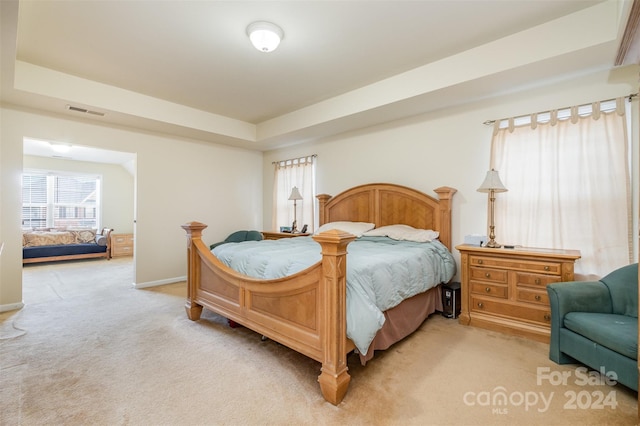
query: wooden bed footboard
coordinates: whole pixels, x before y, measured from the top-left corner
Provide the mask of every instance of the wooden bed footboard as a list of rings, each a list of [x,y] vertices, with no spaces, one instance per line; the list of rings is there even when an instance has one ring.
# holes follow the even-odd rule
[[[198,320],[204,307],[322,363],[321,372],[318,379],[324,398],[335,405],[339,404],[346,393],[350,379],[347,369],[347,354],[355,348],[346,335],[346,246],[356,237],[335,229],[312,237],[321,245],[322,260],[313,266],[292,276],[269,280],[254,279],[240,274],[227,267],[214,256],[202,239],[202,231],[208,226],[198,222],[191,222],[181,226],[187,232],[187,279],[188,293],[185,307],[189,318],[194,321]]]

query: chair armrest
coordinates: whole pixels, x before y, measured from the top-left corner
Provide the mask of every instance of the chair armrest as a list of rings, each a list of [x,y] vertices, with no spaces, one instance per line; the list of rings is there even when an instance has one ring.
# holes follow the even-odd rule
[[[106,255],[107,259],[111,259],[112,258],[111,251],[111,233],[115,230],[112,228],[103,228],[101,232],[102,235],[105,236],[106,240]]]
[[[554,283],[547,286],[547,292],[549,297],[552,316],[561,319],[570,312],[612,313],[612,305],[611,296],[608,287],[603,283],[599,281],[574,281],[572,282],[566,282]]]

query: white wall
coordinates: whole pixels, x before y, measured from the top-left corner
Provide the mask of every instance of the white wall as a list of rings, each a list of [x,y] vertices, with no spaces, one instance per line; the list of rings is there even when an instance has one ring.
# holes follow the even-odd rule
[[[185,275],[185,237],[180,225],[195,219],[209,225],[204,235],[207,242],[219,241],[234,230],[249,227],[271,229],[273,171],[271,161],[317,153],[317,188],[319,193],[335,194],[354,185],[373,182],[393,182],[416,188],[434,196],[433,188],[445,185],[459,189],[453,201],[453,242],[459,244],[467,233],[486,232],[487,212],[487,196],[476,191],[488,169],[491,131],[484,121],[608,99],[637,92],[639,66],[630,66],[607,73],[599,73],[528,91],[381,125],[303,145],[262,153],[104,126],[8,108],[1,109],[0,172],[0,241],[6,243],[0,262],[0,310],[21,302],[20,177],[23,165],[22,140],[25,136],[37,139],[64,141],[107,149],[137,153],[138,162],[137,201],[136,285],[168,283]],[[633,104],[634,205],[637,205],[638,181],[638,98]]]
[[[77,161],[54,158],[25,155],[23,159],[23,168],[91,174],[100,175],[102,188],[101,226],[114,229],[116,233],[134,233],[134,176],[122,166],[118,165],[93,162]]]
[[[608,73],[600,73],[582,77],[560,84],[556,84],[469,105],[389,123],[311,143],[265,153],[263,182],[265,194],[263,227],[269,230],[272,213],[271,189],[273,182],[272,161],[317,153],[317,192],[334,195],[355,185],[376,182],[390,182],[413,187],[435,197],[434,189],[440,186],[451,186],[459,191],[454,195],[452,232],[454,245],[462,243],[466,234],[487,232],[487,195],[475,191],[482,182],[489,167],[492,128],[482,123],[487,121],[628,95],[638,91],[638,66],[631,66]],[[634,118],[633,152],[635,191],[637,195],[638,100],[632,101]],[[500,242],[500,230],[496,229],[497,239]],[[459,262],[459,254],[454,249],[454,254]]]
[[[182,279],[186,274],[186,236],[180,225],[195,220],[210,225],[204,232],[205,242],[217,242],[234,230],[262,226],[262,154],[258,152],[140,132],[130,129],[108,127],[95,122],[81,122],[39,113],[3,107],[0,111],[2,118],[0,149],[0,180],[2,187],[0,194],[0,240],[5,242],[4,252],[0,260],[0,310],[6,310],[21,303],[21,271],[20,207],[21,174],[23,167],[23,137],[65,142],[137,154],[137,179],[135,191],[137,196],[135,258],[136,262],[135,285],[142,286],[166,283]]]

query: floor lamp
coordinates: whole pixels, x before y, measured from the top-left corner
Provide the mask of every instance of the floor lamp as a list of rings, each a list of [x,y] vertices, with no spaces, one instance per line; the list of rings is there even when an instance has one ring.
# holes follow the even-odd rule
[[[487,172],[484,182],[482,184],[477,190],[479,192],[489,193],[490,209],[490,227],[489,240],[486,245],[486,247],[493,248],[499,248],[502,246],[495,241],[494,209],[495,193],[508,191],[500,180],[497,170],[492,169]]]
[[[287,199],[295,201],[294,202],[294,220],[292,226],[291,233],[295,233],[298,232],[297,229],[297,213],[296,208],[297,208],[296,204],[297,200],[301,200],[303,199],[297,187],[295,185],[292,189],[291,196]]]

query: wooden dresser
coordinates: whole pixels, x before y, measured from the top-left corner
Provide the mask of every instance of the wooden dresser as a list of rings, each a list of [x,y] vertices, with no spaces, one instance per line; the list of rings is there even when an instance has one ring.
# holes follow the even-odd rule
[[[459,322],[464,325],[471,325],[548,342],[550,334],[550,311],[546,285],[555,282],[574,280],[574,262],[582,256],[578,250],[561,250],[530,248],[496,249],[467,245],[460,245],[455,248],[461,252],[462,300]]]
[[[115,234],[111,233],[111,251],[112,257],[129,256],[133,256],[134,240],[134,234]]]
[[[274,240],[284,238],[290,238],[304,236],[308,236],[312,234],[308,233],[286,233],[274,231],[262,231],[262,232],[264,239],[269,240]]]

